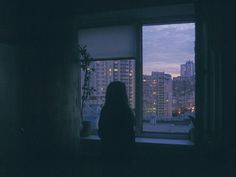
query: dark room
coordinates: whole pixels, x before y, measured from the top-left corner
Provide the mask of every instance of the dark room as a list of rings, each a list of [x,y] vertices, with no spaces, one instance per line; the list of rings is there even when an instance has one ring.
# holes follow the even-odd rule
[[[236,4],[231,1],[189,0],[119,0],[114,1],[96,0],[64,0],[60,1],[0,0],[0,157],[0,177],[236,177],[236,118],[235,114],[236,103],[235,55],[236,46],[234,42],[236,10]]]

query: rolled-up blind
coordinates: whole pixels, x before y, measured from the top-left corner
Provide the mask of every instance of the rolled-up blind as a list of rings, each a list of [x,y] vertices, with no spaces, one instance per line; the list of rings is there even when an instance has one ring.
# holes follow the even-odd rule
[[[135,27],[133,26],[113,26],[111,27],[102,27],[96,28],[80,29],[79,32],[79,44],[82,46],[86,45],[87,47],[88,52],[90,53],[93,58],[108,58],[131,57],[135,57],[136,49],[135,45],[136,41],[135,36]]]

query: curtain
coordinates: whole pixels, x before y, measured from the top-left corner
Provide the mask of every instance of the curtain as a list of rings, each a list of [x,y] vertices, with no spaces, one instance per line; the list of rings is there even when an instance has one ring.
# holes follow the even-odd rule
[[[196,144],[212,144],[219,143],[222,139],[222,74],[222,47],[223,43],[222,36],[222,23],[221,4],[216,2],[213,3],[208,1],[200,1],[196,3],[196,42],[195,46],[196,56],[196,77],[196,96],[197,111],[196,134]]]

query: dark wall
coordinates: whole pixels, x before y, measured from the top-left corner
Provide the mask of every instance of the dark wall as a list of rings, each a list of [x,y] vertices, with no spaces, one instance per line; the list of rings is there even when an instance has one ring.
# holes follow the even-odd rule
[[[5,163],[10,163],[14,158],[20,154],[20,145],[19,141],[20,135],[21,107],[21,80],[19,64],[19,52],[16,46],[8,44],[0,43],[0,113],[1,111],[0,120],[0,159]]]
[[[79,126],[78,107],[76,103],[76,100],[78,96],[78,61],[75,61],[73,54],[76,40],[76,34],[73,25],[73,18],[50,15],[50,13],[45,15],[37,12],[31,12],[30,15],[26,14],[23,19],[21,32],[24,37],[22,45],[24,46],[24,53],[21,65],[23,73],[22,72],[23,98],[24,98],[23,103],[24,107],[23,110],[22,125],[25,131],[24,133],[26,149],[29,154],[40,158],[44,157],[49,158],[49,156],[73,155],[78,147],[79,139]]]
[[[235,41],[236,27],[234,21],[236,14],[236,5],[233,5],[233,3],[226,3],[222,8],[223,15],[222,22],[222,36],[220,36],[222,40],[222,73],[223,73],[222,77],[223,101],[222,105],[223,109],[223,119],[222,123],[224,132],[224,141],[229,157],[236,162],[236,136],[235,127],[236,123],[235,114],[236,87],[235,70],[235,54],[236,46]]]
[[[0,101],[0,135],[1,139],[0,148],[0,177],[4,172],[4,166],[9,165],[14,165],[18,166],[31,159],[44,159],[73,157],[78,150],[79,140],[79,113],[77,104],[78,102],[78,79],[79,75],[78,70],[78,61],[76,61],[73,54],[77,37],[72,15],[68,13],[53,12],[48,6],[37,6],[37,4],[27,4],[8,1],[1,2],[0,7]]]
[[[22,91],[21,82],[20,55],[21,51],[16,43],[16,41],[18,36],[17,32],[17,9],[16,4],[9,6],[12,1],[1,1],[0,4],[0,176],[4,176],[6,172],[5,166],[11,164],[15,164],[16,160],[14,159],[19,159],[21,152],[21,145],[20,141],[21,135],[20,131],[21,123],[21,106],[22,100],[21,95]]]
[[[107,11],[122,10],[129,9],[142,8],[156,6],[168,5],[186,3],[191,3],[194,1],[192,0],[148,0],[150,1],[142,0],[138,0],[134,1],[130,0],[119,0],[115,1],[99,0],[87,0],[85,1],[75,1],[74,4],[73,8],[74,14],[89,13],[99,12],[103,11]]]

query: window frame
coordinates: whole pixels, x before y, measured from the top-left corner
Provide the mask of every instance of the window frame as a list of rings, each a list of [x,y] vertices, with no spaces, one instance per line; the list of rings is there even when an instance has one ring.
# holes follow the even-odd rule
[[[131,10],[122,11],[114,13],[117,14],[110,18],[106,18],[106,14],[110,15],[109,14],[113,12],[98,14],[98,19],[96,14],[91,15],[87,14],[79,16],[78,19],[78,30],[80,29],[104,27],[115,26],[134,26],[136,30],[136,56],[132,57],[135,62],[135,106],[136,126],[135,131],[136,137],[147,138],[153,138],[176,139],[188,139],[188,135],[184,133],[163,133],[143,132],[143,101],[142,103],[143,97],[143,85],[142,81],[143,67],[143,59],[142,46],[143,48],[142,39],[142,27],[146,25],[158,25],[171,24],[192,23],[196,24],[194,8],[194,4],[186,4],[192,7],[191,13],[187,12],[186,14],[174,15],[159,16],[139,17],[136,18],[138,11],[135,13]],[[131,57],[123,57],[115,58],[109,57],[111,58],[94,58],[93,62],[94,61],[127,60]],[[198,67],[196,64],[195,67],[196,77],[198,72]],[[126,18],[121,15],[125,13],[128,17]],[[197,79],[195,82],[195,90],[197,87]],[[147,14],[150,8],[147,8],[146,10]],[[197,63],[196,60],[197,58],[195,56],[195,63]],[[198,103],[195,101],[196,108]],[[195,30],[195,38],[196,36],[196,28]],[[196,37],[195,39],[195,47],[196,45]],[[161,7],[155,7],[158,9]],[[79,106],[81,106],[80,103],[79,101]],[[79,69],[81,71],[80,66]],[[196,90],[195,96],[197,92]],[[81,95],[81,93],[78,94]]]
[[[120,23],[116,24],[112,23],[106,23],[101,25],[100,23],[96,23],[92,25],[91,24],[87,25],[85,24],[81,26],[78,26],[78,32],[81,29],[98,28],[102,27],[121,26],[133,26],[135,30],[135,37],[137,37],[137,24],[135,23]],[[136,88],[136,73],[137,63],[136,65],[138,51],[136,46],[135,45],[136,50],[134,51],[136,51],[133,57],[128,56],[122,57],[113,57],[95,58],[95,57],[91,60],[89,60],[93,62],[100,61],[113,61],[117,60],[121,61],[128,60],[133,60],[135,64],[135,90]],[[81,84],[81,68],[79,64],[79,71],[80,75],[79,76],[79,81]],[[92,129],[92,133],[93,135],[97,135],[97,131],[96,129]],[[135,92],[135,115],[136,113],[136,90]],[[79,100],[81,100],[81,89],[79,89]],[[81,101],[79,101],[79,106],[81,109]],[[79,33],[77,39],[79,44]]]
[[[138,84],[137,85],[142,88],[140,88],[141,92],[140,93],[141,97],[140,100],[139,100],[142,106],[138,109],[140,113],[139,114],[140,123],[139,124],[140,127],[138,127],[139,131],[139,137],[154,138],[176,139],[188,139],[188,134],[184,133],[172,133],[164,132],[166,133],[158,132],[144,132],[143,129],[143,123],[142,125],[143,117],[143,83],[142,81]],[[150,21],[146,21],[139,24],[141,25],[140,30],[141,30],[139,39],[142,39],[139,41],[141,46],[140,53],[140,58],[142,65],[140,65],[139,70],[141,69],[140,73],[139,73],[141,78],[142,76],[143,63],[143,59],[142,46],[143,48],[142,41],[143,35],[142,27],[145,26],[160,25],[164,25],[179,24],[192,23],[196,24],[196,22],[194,16],[190,17],[181,19],[175,19],[174,17],[169,19],[161,20],[154,22],[154,20]],[[197,87],[196,86],[197,84],[195,79],[195,91]],[[196,71],[196,76],[197,74],[197,69],[195,65]],[[197,104],[195,100],[195,104],[197,108]],[[196,36],[196,29],[195,31],[195,38]],[[195,62],[196,60],[196,56],[194,60]],[[196,91],[195,94],[196,96]],[[137,97],[136,100],[138,99]]]

